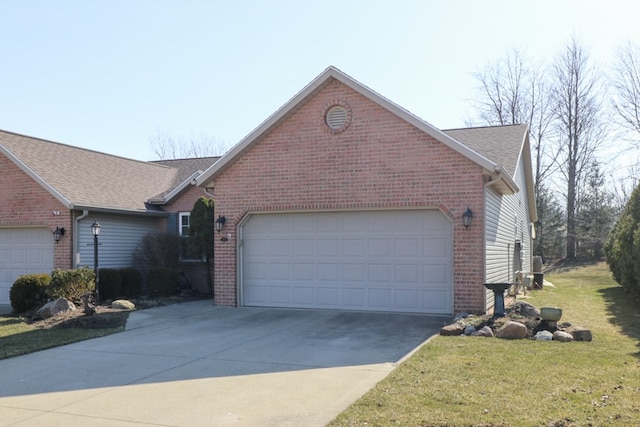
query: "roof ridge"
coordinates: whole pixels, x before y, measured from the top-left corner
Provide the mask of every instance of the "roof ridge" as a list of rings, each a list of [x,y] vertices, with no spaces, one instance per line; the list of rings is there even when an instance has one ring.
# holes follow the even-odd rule
[[[443,132],[461,130],[481,129],[498,128],[512,127],[521,126],[527,126],[527,124],[525,123],[520,123],[518,124],[494,125],[473,126],[456,128],[442,129]]]

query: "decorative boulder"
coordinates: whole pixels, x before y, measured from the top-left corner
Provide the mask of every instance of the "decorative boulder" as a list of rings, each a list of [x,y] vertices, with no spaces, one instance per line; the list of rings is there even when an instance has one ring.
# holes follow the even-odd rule
[[[471,335],[478,330],[472,325],[466,325],[464,329],[464,334],[467,335]]]
[[[527,337],[528,333],[527,327],[523,324],[518,322],[512,321],[507,321],[502,328],[498,330],[495,336],[499,338],[508,339],[522,339]]]
[[[455,336],[463,334],[464,328],[461,324],[457,323],[452,323],[454,324],[447,325],[443,327],[440,331],[440,335],[445,336]]]
[[[546,330],[541,331],[537,332],[534,338],[536,340],[547,341],[551,341],[553,338],[553,334],[550,332]]]
[[[575,341],[592,341],[592,334],[590,330],[583,327],[577,326],[572,326],[565,331],[569,333],[573,336]]]
[[[76,309],[75,305],[70,301],[64,298],[59,298],[46,304],[36,311],[36,316],[42,319],[46,319],[55,315],[62,312],[73,311]]]
[[[471,334],[473,336],[490,337],[494,337],[494,334],[492,330],[489,326],[484,326],[484,327],[476,331]]]
[[[119,300],[112,301],[111,308],[125,310],[135,310],[135,304],[128,300],[121,299]]]
[[[562,342],[569,342],[574,340],[574,337],[569,333],[562,331],[557,331],[553,333],[553,340],[559,341]]]
[[[507,315],[514,314],[530,319],[534,319],[540,317],[540,310],[531,304],[524,301],[517,301],[506,309]]]

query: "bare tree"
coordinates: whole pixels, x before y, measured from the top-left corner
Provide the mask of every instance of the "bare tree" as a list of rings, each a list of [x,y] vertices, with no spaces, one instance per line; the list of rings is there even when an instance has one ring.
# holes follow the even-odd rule
[[[630,131],[635,134],[636,145],[638,145],[640,140],[640,46],[629,42],[618,50],[613,70],[613,80],[612,84],[615,96],[612,101],[614,109],[618,115],[619,121],[623,128]]]
[[[160,160],[220,156],[226,151],[226,147],[223,142],[212,137],[203,132],[199,133],[193,133],[176,137],[166,132],[158,131],[150,140],[151,147]]]
[[[548,136],[553,116],[550,102],[549,85],[545,80],[542,65],[534,64],[516,49],[510,49],[505,57],[489,65],[481,71],[476,72],[472,75],[479,81],[478,94],[475,106],[481,122],[488,125],[504,125],[525,123],[529,125],[529,135],[533,150],[534,164],[534,188],[538,217],[536,228],[537,241],[534,249],[537,255],[549,255],[554,256],[563,251],[562,246],[556,248],[552,245],[561,245],[562,241],[557,238],[563,225],[557,221],[558,214],[561,210],[550,192],[550,186],[546,181],[557,166],[553,160],[557,156],[551,151],[554,147],[550,145]]]
[[[556,163],[566,186],[566,204],[567,226],[566,253],[567,258],[574,259],[577,251],[576,220],[577,204],[591,165],[598,149],[603,144],[606,133],[601,96],[601,84],[598,70],[592,65],[588,53],[575,38],[557,57],[553,67],[552,98],[555,127],[557,134],[557,152]]]
[[[553,172],[554,164],[551,160],[556,156],[548,152],[550,148],[547,142],[547,138],[552,116],[549,101],[549,92],[548,85],[544,79],[541,65],[532,65],[531,61],[515,49],[510,49],[505,57],[472,74],[480,83],[478,90],[479,95],[475,103],[476,110],[482,123],[488,125],[528,124],[530,128],[530,139],[533,146],[535,166],[535,190],[537,195],[545,178]]]

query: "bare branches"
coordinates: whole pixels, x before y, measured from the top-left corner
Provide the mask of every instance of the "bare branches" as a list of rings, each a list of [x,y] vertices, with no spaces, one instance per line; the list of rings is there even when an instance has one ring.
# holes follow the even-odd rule
[[[640,46],[633,44],[629,41],[626,45],[619,49],[613,70],[613,85],[615,96],[612,102],[614,109],[618,115],[620,120],[620,125],[636,134],[636,144],[639,145],[640,138]]]
[[[215,139],[203,132],[180,136],[176,137],[166,132],[158,131],[154,136],[150,138],[150,145],[160,160],[186,158],[209,157],[222,155],[226,150],[225,144],[221,141]]]

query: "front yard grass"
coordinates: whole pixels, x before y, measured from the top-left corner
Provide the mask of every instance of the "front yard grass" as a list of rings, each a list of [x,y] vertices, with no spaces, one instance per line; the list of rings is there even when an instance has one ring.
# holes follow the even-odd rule
[[[563,321],[589,328],[593,334],[593,341],[567,343],[524,340],[514,341],[475,337],[435,337],[396,369],[373,389],[331,422],[331,426],[570,426],[640,426],[640,310],[612,279],[605,263],[567,269],[544,276],[556,286],[530,292],[526,300],[537,307],[556,306],[563,308]]]
[[[21,318],[14,316],[0,316],[0,359],[12,357],[59,346],[79,341],[103,336],[117,332],[122,331],[125,327],[105,328],[79,328],[57,327],[42,329],[28,324]]]

